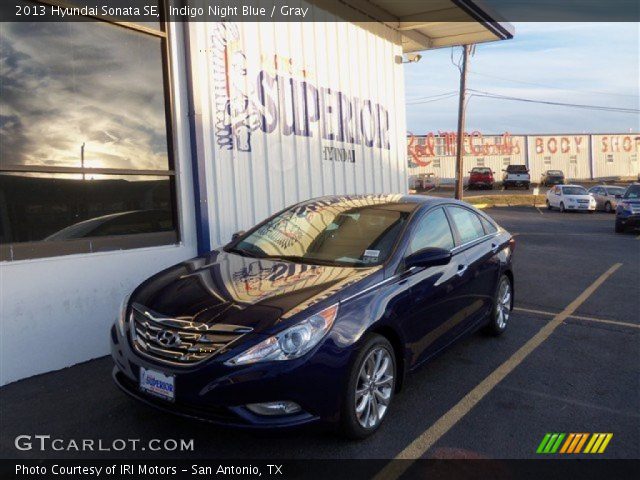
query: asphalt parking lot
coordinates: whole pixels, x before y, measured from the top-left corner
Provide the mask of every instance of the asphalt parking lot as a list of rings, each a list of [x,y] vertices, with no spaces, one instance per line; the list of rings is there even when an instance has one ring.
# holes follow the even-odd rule
[[[268,433],[224,429],[158,412],[125,397],[111,382],[111,360],[105,357],[64,370],[17,382],[0,389],[2,424],[0,447],[3,458],[86,457],[84,453],[17,451],[13,439],[20,434],[45,434],[66,439],[165,438],[195,439],[194,452],[93,452],[90,457],[158,457],[255,459],[330,458],[535,458],[538,445],[546,432],[610,432],[614,434],[603,458],[637,458],[640,453],[640,342],[640,232],[614,235],[612,214],[563,214],[523,207],[490,209],[488,213],[516,236],[515,269],[516,306],[508,333],[496,339],[475,333],[409,377],[378,434],[362,442],[346,441],[331,433],[312,430]]]

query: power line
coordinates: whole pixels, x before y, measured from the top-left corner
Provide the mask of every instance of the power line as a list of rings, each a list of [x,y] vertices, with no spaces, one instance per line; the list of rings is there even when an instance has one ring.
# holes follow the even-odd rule
[[[446,99],[455,97],[458,93],[456,91],[445,96],[442,96],[438,98],[433,98],[433,99],[410,102],[407,102],[406,105],[419,105],[423,104],[430,103]]]
[[[618,107],[610,107],[599,105],[577,104],[569,103],[538,100],[520,97],[509,96],[490,92],[472,89],[468,90],[475,92],[472,96],[506,100],[542,104],[557,106],[561,106],[584,109],[624,113],[640,113],[640,109],[634,109]]]
[[[440,94],[426,96],[422,97],[418,97],[406,99],[407,102],[413,102],[417,101],[430,99],[438,97],[447,96],[454,94],[458,94],[456,90],[452,90],[454,91],[444,92]]]
[[[503,80],[504,81],[547,88],[565,91],[569,91],[573,92],[593,94],[606,95],[626,97],[633,97],[635,98],[640,97],[640,95],[634,94],[626,94],[606,92],[598,91],[582,90],[565,88],[559,87],[533,82],[518,80],[504,77],[497,75],[492,75],[479,72],[470,71],[471,75],[472,74],[490,78]]]

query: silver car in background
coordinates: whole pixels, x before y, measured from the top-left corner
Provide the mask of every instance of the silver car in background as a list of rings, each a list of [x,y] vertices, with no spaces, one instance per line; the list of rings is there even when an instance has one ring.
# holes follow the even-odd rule
[[[589,189],[588,192],[596,199],[596,210],[603,210],[608,213],[614,213],[619,200],[623,195],[625,191],[625,187],[605,185],[598,185]]]

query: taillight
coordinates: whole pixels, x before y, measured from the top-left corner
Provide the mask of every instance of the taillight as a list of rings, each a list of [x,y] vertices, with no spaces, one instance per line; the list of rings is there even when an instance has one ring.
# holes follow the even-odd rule
[[[512,237],[509,239],[508,246],[512,254],[514,252],[516,244],[515,237]]]

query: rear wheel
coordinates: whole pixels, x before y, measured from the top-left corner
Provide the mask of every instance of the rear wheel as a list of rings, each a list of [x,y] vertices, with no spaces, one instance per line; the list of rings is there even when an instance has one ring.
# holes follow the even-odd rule
[[[506,330],[512,305],[512,287],[511,282],[506,275],[502,275],[499,282],[494,301],[494,307],[491,320],[485,329],[486,332],[495,336],[500,335]]]
[[[394,351],[388,340],[380,335],[371,334],[366,339],[351,369],[350,376],[344,396],[341,416],[342,432],[348,437],[356,439],[362,439],[374,433],[380,426],[392,401],[395,387],[396,369],[396,361]]]
[[[611,213],[613,211],[612,206],[610,202],[606,202],[604,208],[606,213]]]
[[[565,213],[566,211],[563,201],[562,203],[561,201],[560,206],[560,211],[561,213]]]

